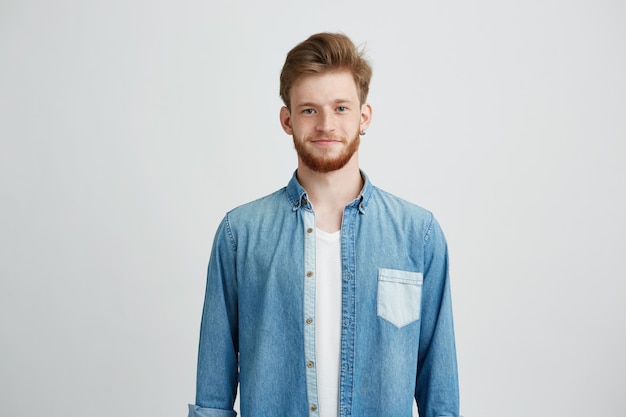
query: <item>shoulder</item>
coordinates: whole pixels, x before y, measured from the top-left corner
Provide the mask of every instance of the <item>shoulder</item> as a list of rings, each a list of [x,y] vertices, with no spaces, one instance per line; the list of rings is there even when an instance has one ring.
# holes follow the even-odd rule
[[[277,191],[236,207],[226,213],[226,222],[239,224],[254,223],[263,218],[267,218],[269,214],[286,210],[290,210],[290,204],[286,192],[286,186]]]
[[[425,242],[434,237],[432,236],[439,236],[443,238],[443,232],[434,214],[429,210],[421,206],[376,187],[373,187],[373,191],[370,206],[382,222],[390,222],[397,225],[401,225],[404,229],[413,233],[419,233]]]
[[[377,187],[373,187],[372,199],[371,203],[382,207],[389,212],[390,215],[402,215],[424,220],[431,221],[434,217],[431,211],[407,200],[383,190]]]

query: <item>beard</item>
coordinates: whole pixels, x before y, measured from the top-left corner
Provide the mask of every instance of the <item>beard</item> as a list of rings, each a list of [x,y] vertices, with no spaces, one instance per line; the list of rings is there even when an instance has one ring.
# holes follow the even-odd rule
[[[306,147],[309,140],[297,140],[294,136],[293,139],[295,149],[300,159],[307,167],[315,172],[322,173],[326,173],[343,168],[350,160],[359,147],[360,143],[360,135],[358,131],[354,138],[349,142],[344,138],[341,139],[342,144],[348,144],[342,149],[340,154],[336,156],[317,156]]]

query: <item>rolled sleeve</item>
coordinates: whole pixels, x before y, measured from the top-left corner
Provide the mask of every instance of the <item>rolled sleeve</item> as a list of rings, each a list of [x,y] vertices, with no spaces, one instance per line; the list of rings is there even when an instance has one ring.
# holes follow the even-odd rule
[[[188,404],[189,412],[188,417],[236,417],[237,413],[232,410],[227,410],[211,408],[203,408],[196,405]]]

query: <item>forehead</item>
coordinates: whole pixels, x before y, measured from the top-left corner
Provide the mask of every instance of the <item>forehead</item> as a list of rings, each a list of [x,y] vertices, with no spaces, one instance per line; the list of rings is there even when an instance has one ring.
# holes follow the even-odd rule
[[[319,101],[330,100],[334,101],[338,99],[345,100],[353,100],[358,101],[358,90],[352,74],[348,71],[332,71],[319,74],[303,76],[293,84],[290,93],[292,104],[298,104],[293,101],[299,102],[304,101]]]

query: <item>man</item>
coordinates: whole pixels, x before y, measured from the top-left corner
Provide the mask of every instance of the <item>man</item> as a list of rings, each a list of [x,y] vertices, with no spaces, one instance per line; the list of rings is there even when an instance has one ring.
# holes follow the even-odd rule
[[[459,407],[456,358],[445,238],[431,213],[374,187],[357,163],[359,142],[371,122],[372,110],[366,101],[372,69],[347,36],[322,32],[312,36],[289,51],[280,77],[280,93],[285,105],[280,111],[280,122],[285,132],[292,136],[298,157],[297,171],[286,187],[270,195],[228,212],[217,231],[210,259],[199,346],[196,405],[190,405],[190,417],[232,417],[238,382],[240,390],[240,410],[243,417],[351,416],[358,417],[410,417],[415,397],[421,417],[457,416]]]

